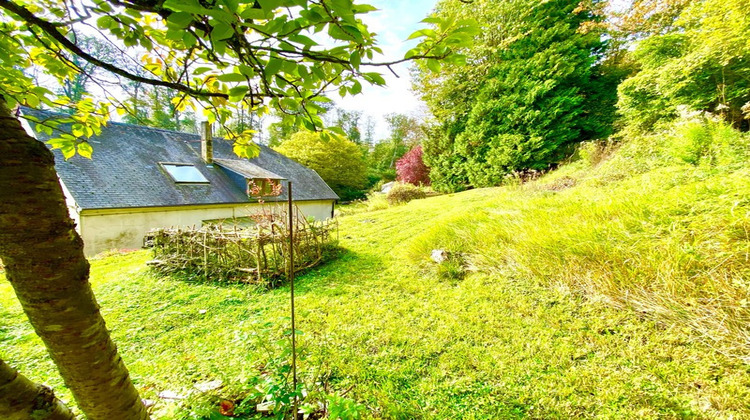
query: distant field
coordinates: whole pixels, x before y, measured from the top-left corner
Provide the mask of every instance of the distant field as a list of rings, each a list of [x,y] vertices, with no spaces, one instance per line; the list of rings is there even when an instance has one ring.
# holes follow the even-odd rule
[[[298,309],[303,379],[324,382],[329,391],[347,395],[365,408],[365,418],[432,419],[551,418],[750,418],[750,375],[748,331],[750,308],[750,170],[742,155],[719,166],[690,164],[665,158],[657,143],[649,153],[630,145],[612,155],[590,147],[581,159],[538,181],[526,185],[477,190],[425,199],[380,211],[360,211],[340,219],[341,257],[298,278]],[[155,400],[154,418],[225,418],[215,412],[219,399],[237,399],[285,348],[278,343],[288,326],[288,288],[267,291],[241,285],[207,284],[152,276],[145,267],[148,252],[138,252],[93,260],[92,282],[111,332],[144,398]],[[0,283],[0,355],[34,380],[52,385],[67,402],[71,399],[37,337],[31,332],[7,282]],[[450,250],[455,257],[440,268],[428,258],[435,248]],[[219,379],[224,385],[203,395],[193,384]],[[185,400],[165,400],[156,396],[166,390],[185,396]]]

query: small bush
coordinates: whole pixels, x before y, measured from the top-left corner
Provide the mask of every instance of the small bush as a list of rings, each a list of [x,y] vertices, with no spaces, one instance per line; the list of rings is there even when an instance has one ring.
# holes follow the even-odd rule
[[[676,123],[669,138],[669,152],[675,157],[689,164],[698,165],[702,163],[712,166],[723,165],[730,165],[737,162],[744,162],[747,157],[747,151],[748,143],[746,138],[726,123],[709,118]]]
[[[398,183],[393,186],[386,196],[387,202],[391,205],[406,203],[416,199],[422,199],[426,197],[425,191],[421,188],[410,184]]]
[[[389,204],[386,198],[385,194],[377,192],[372,192],[367,195],[367,210],[372,211],[385,209],[389,207]]]

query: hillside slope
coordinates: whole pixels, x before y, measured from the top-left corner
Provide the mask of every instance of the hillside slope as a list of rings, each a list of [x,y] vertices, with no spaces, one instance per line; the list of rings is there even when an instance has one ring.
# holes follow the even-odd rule
[[[478,190],[415,201],[403,206],[340,218],[341,256],[336,260],[299,277],[297,288],[302,377],[353,399],[364,407],[364,418],[418,418],[750,418],[750,367],[748,359],[750,189],[747,139],[716,125],[675,126],[670,134],[630,141],[613,152],[590,146],[583,149],[580,159],[537,181],[522,185]],[[244,286],[155,277],[145,269],[146,251],[100,258],[93,262],[92,282],[112,334],[144,397],[156,401],[154,418],[223,418],[216,409],[219,398],[241,399],[261,376],[279,367],[288,312],[288,288],[266,291]],[[66,400],[70,399],[40,342],[28,326],[8,284],[0,283],[0,355],[33,379],[53,385]],[[429,260],[431,250],[440,248],[459,256],[441,268]],[[223,387],[205,394],[195,390],[194,383],[222,379]],[[699,130],[709,145],[682,144]],[[185,395],[185,400],[159,399],[163,390]]]

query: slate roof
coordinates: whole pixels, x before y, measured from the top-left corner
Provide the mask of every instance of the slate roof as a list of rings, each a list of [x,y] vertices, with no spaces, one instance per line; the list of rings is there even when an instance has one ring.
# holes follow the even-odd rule
[[[294,182],[294,201],[327,200],[339,200],[337,196],[316,172],[262,145],[259,156],[251,160],[241,159],[234,155],[231,142],[221,139],[214,138],[214,157],[218,159],[214,165],[205,165],[200,156],[200,136],[191,134],[121,123],[109,122],[100,135],[88,139],[94,150],[92,160],[77,155],[66,161],[59,150],[54,150],[56,171],[81,209],[92,209],[245,203],[252,202],[248,198],[244,187],[233,172],[244,174],[243,169],[254,168],[258,174],[272,175]],[[176,184],[159,163],[193,164],[208,180],[209,184]],[[22,112],[43,119],[55,116],[47,111],[22,109]],[[281,196],[266,201],[287,200],[287,181],[282,181],[283,187]],[[51,137],[34,129],[37,140],[46,141]],[[35,123],[29,122],[33,130]],[[61,126],[66,132],[67,126]]]

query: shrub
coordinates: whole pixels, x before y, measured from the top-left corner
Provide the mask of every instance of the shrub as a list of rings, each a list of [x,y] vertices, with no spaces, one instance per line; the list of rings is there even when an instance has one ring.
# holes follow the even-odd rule
[[[671,155],[687,163],[695,165],[703,163],[713,166],[720,165],[730,165],[736,162],[744,162],[747,156],[747,142],[745,137],[734,129],[728,124],[712,118],[702,118],[676,122],[668,136],[668,148]]]
[[[399,181],[417,185],[430,185],[429,169],[425,164],[422,157],[423,153],[421,146],[417,146],[409,151],[400,159],[396,162],[396,170]]]
[[[387,202],[392,205],[406,203],[415,199],[422,199],[426,197],[426,193],[422,188],[406,183],[396,183],[386,195]]]
[[[378,210],[382,210],[388,208],[388,203],[385,194],[377,192],[372,192],[367,195],[367,210],[372,211]]]

